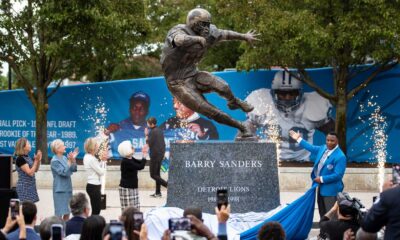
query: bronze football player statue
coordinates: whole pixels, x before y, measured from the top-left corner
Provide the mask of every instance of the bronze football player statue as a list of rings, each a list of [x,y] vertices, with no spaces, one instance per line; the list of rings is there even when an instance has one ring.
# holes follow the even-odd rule
[[[198,71],[197,66],[209,48],[222,41],[231,40],[244,40],[250,43],[257,40],[255,32],[251,31],[244,34],[228,30],[222,30],[211,24],[211,14],[204,9],[197,8],[190,11],[187,17],[186,24],[179,24],[170,29],[167,35],[164,45],[161,58],[161,62],[168,87],[173,96],[189,108],[199,113],[220,123],[234,127],[240,130],[242,138],[249,138],[253,136],[249,127],[244,123],[234,119],[208,102],[203,95],[204,93],[215,92],[227,100],[229,109],[241,109],[245,112],[249,112],[253,110],[253,106],[235,97],[232,92],[228,84],[222,79],[204,71]]]

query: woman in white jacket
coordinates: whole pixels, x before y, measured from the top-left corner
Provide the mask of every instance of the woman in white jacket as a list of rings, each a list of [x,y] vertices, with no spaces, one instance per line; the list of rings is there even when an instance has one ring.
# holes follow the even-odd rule
[[[101,164],[101,160],[96,158],[96,154],[99,150],[99,144],[97,138],[87,138],[84,144],[85,154],[83,159],[84,167],[86,172],[87,178],[86,192],[88,193],[90,199],[92,211],[92,215],[99,215],[101,208],[101,178],[105,173],[104,164]]]

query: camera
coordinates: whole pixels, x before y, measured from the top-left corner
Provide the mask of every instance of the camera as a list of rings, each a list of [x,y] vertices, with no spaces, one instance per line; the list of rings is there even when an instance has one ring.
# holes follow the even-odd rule
[[[134,212],[133,215],[133,220],[134,230],[140,231],[142,225],[144,221],[143,218],[143,213],[141,212]]]
[[[13,220],[16,219],[16,216],[19,215],[20,200],[18,199],[13,199],[15,198],[11,199],[10,198],[10,202],[9,205],[11,209],[11,217]]]
[[[111,220],[110,223],[109,228],[110,240],[121,240],[123,236],[123,226],[120,222]]]
[[[393,179],[392,180],[393,184],[399,184],[400,182],[400,165],[398,164],[394,164],[392,167],[392,175]]]
[[[52,224],[51,227],[51,239],[54,240],[62,240],[63,238],[63,225],[59,224]]]
[[[358,223],[362,220],[366,213],[367,212],[364,205],[363,205],[359,199],[355,198],[351,198],[349,194],[345,192],[341,192],[337,194],[337,200],[339,207],[339,212],[343,215],[348,216],[352,216]]]
[[[176,231],[191,231],[191,223],[189,218],[170,218],[169,221],[169,229],[171,232],[172,233]]]
[[[225,205],[226,208],[228,204],[228,193],[227,189],[220,189],[218,190],[217,191],[217,203],[218,209],[221,209],[221,206],[224,205]]]

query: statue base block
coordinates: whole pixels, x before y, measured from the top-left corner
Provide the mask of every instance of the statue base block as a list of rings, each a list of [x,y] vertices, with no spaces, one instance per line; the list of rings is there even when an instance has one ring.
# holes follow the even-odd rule
[[[280,205],[279,184],[277,161],[276,145],[272,143],[262,143],[242,141],[238,142],[206,141],[208,142],[182,143],[171,143],[170,150],[170,167],[169,171],[167,205],[169,207],[178,207],[184,209],[188,207],[200,207],[203,212],[211,213],[215,213],[214,209],[217,204],[216,193],[218,189],[228,189],[228,199],[232,213],[257,212],[266,212]]]

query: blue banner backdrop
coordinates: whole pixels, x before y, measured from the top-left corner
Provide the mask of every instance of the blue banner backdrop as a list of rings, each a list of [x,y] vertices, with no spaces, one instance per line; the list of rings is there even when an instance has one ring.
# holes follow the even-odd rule
[[[78,146],[81,150],[79,157],[83,157],[83,144],[86,138],[95,136],[111,123],[118,123],[129,117],[129,99],[134,92],[141,91],[148,94],[150,99],[149,116],[155,116],[160,124],[176,115],[173,105],[173,99],[167,88],[163,77],[84,84],[62,87],[49,99],[48,124],[48,143],[57,138],[64,140],[68,151]],[[400,152],[395,150],[400,139],[400,91],[400,83],[398,79],[400,75],[400,68],[396,68],[390,71],[380,75],[350,101],[348,106],[347,133],[348,157],[351,162],[376,162],[377,151],[387,151],[387,162],[400,162]],[[27,137],[34,145],[35,135],[35,116],[33,107],[23,90],[0,91],[0,100],[2,107],[0,114],[0,153],[10,154],[14,152],[15,141],[21,137]],[[262,88],[270,88],[273,77],[277,70],[261,70],[248,72],[219,72],[213,73],[227,81],[235,95],[243,100],[254,90]],[[309,74],[324,90],[333,93],[332,68],[309,69]],[[246,120],[244,112],[229,110],[224,99],[213,93],[207,95],[208,101],[233,117],[240,120]],[[236,129],[213,122],[218,132],[220,140],[233,140],[237,133]],[[131,134],[131,139],[136,148],[140,149],[144,142],[143,135],[139,134],[135,137]],[[314,137],[314,144],[324,144],[324,135],[317,131]],[[366,73],[350,82],[350,88],[359,85],[367,75]],[[181,138],[181,134],[166,131],[166,138],[175,140]],[[119,158],[116,150],[117,142],[111,143],[114,157]],[[304,92],[314,91],[308,86],[304,86]],[[384,133],[384,138],[376,138],[380,131]],[[125,138],[117,134],[111,139]],[[387,146],[381,144],[382,139]]]

